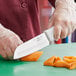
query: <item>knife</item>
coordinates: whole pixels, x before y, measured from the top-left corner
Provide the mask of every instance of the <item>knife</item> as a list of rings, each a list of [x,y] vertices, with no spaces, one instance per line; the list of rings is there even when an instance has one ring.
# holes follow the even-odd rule
[[[16,59],[19,59],[20,58],[28,55],[40,50],[41,49],[53,43],[54,41],[54,35],[53,37],[54,33],[54,27],[51,28],[45,31],[39,35],[33,38],[28,41],[24,42],[24,43],[17,47],[14,53],[14,57],[12,58]]]

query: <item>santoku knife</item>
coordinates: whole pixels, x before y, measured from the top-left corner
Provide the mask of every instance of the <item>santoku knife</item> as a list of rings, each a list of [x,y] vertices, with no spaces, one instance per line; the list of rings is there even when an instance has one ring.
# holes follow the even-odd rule
[[[38,51],[43,48],[49,45],[53,42],[54,42],[54,35],[53,37],[54,33],[54,27],[51,28],[45,31],[41,34],[35,37],[30,40],[25,42],[16,48],[15,52],[14,53],[14,59],[18,59],[22,57],[26,56],[35,52],[36,51]]]

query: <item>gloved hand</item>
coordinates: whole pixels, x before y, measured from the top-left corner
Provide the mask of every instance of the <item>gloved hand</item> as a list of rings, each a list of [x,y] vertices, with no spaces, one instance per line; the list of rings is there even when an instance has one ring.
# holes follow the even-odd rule
[[[13,58],[14,52],[17,46],[18,46],[23,43],[22,40],[19,40],[21,39],[17,36],[19,35],[17,35],[13,32],[8,29],[5,28],[0,25],[0,54],[1,54],[3,58],[10,60],[14,59]]]
[[[49,21],[49,28],[53,26],[55,26],[54,30],[54,34],[55,40],[57,40],[61,38],[62,39],[71,34],[76,28],[76,9],[75,11],[76,7],[75,9],[76,6],[74,2],[74,0],[56,0],[55,9],[55,10],[50,20]]]

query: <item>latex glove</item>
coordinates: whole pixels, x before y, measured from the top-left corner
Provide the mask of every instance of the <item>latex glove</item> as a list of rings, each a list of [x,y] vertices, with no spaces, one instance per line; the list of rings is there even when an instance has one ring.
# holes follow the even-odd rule
[[[18,46],[23,43],[21,39],[13,32],[5,28],[0,25],[0,54],[1,54],[3,58],[10,60],[14,59],[13,58],[14,52],[17,46]]]
[[[71,34],[76,28],[76,16],[75,5],[74,0],[57,0],[55,6],[55,10],[50,20],[49,21],[49,28],[53,26],[55,26],[54,30],[54,34],[55,40],[57,40],[61,38],[62,39]]]

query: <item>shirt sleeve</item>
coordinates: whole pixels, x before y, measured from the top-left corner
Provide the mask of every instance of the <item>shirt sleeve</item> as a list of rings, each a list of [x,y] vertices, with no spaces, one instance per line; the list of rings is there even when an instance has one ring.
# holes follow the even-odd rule
[[[54,8],[55,6],[55,1],[57,0],[48,0],[51,4]]]

